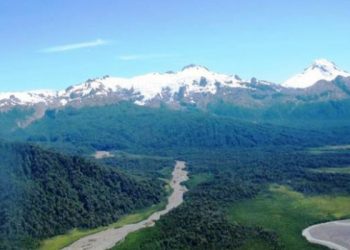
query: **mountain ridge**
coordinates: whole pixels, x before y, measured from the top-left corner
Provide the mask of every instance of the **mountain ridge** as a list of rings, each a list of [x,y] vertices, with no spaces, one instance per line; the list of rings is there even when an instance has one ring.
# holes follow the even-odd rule
[[[115,103],[122,101],[130,101],[138,105],[158,106],[164,103],[177,108],[183,104],[204,107],[213,100],[222,99],[243,106],[259,106],[279,102],[300,101],[297,96],[305,96],[307,100],[310,93],[320,96],[319,100],[324,101],[324,92],[335,92],[336,94],[328,94],[329,98],[347,98],[350,93],[340,94],[336,84],[328,84],[324,82],[332,82],[339,76],[343,76],[346,82],[346,77],[350,77],[350,73],[339,69],[334,63],[323,59],[318,59],[302,73],[291,78],[282,84],[278,84],[271,82],[254,78],[247,80],[242,79],[237,75],[229,75],[214,72],[203,66],[192,64],[186,66],[178,72],[150,73],[129,78],[113,77],[107,75],[99,78],[91,79],[79,84],[73,85],[61,91],[41,90],[24,92],[0,93],[0,110],[7,110],[17,106],[38,106],[48,108],[61,108],[67,105],[76,106],[97,105]]]

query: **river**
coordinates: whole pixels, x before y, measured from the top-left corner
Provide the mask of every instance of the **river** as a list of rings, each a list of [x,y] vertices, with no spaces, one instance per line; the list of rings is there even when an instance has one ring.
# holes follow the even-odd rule
[[[341,220],[339,221],[333,221],[325,223],[313,225],[303,230],[302,234],[309,242],[325,246],[331,249],[340,250],[350,250],[350,220]]]
[[[173,192],[168,198],[168,202],[165,209],[154,213],[144,220],[134,224],[129,224],[119,228],[115,229],[111,228],[101,232],[84,237],[75,242],[71,245],[62,250],[105,250],[111,248],[124,239],[127,235],[131,233],[139,230],[145,228],[154,226],[156,221],[160,219],[161,216],[166,214],[173,209],[179,206],[183,201],[183,194],[187,191],[186,187],[181,184],[188,179],[188,173],[185,169],[186,167],[185,162],[181,161],[177,161],[173,170],[170,185],[172,188]]]

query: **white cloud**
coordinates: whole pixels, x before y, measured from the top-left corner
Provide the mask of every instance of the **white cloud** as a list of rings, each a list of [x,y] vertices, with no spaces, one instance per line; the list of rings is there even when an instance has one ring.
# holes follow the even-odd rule
[[[136,61],[145,60],[154,59],[169,58],[173,57],[176,55],[168,54],[133,54],[129,55],[125,55],[119,56],[119,60],[126,61]]]
[[[93,41],[84,42],[80,43],[69,44],[51,47],[43,49],[39,52],[46,53],[52,53],[68,51],[72,50],[76,50],[85,48],[101,46],[105,45],[109,43],[109,41],[101,39],[97,39]]]

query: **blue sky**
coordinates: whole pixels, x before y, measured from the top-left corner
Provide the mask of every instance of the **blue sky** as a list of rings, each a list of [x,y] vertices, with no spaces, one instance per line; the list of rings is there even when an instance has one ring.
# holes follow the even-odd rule
[[[280,82],[301,71],[316,58],[326,58],[335,62],[342,68],[350,71],[350,0],[296,0],[292,1],[260,0],[218,0],[214,1],[190,0],[163,1],[159,0],[73,0],[0,0],[0,91],[11,91],[48,88],[61,89],[89,78],[106,75],[121,76],[130,76],[158,71],[179,70],[184,66],[192,63],[204,65],[214,71],[239,75],[244,78],[255,77],[272,81]]]

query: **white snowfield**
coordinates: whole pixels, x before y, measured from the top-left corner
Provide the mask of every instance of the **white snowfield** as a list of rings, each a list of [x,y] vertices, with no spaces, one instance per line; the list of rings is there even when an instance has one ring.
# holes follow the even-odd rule
[[[179,206],[183,201],[183,196],[187,189],[181,183],[188,180],[188,173],[185,169],[185,162],[181,161],[177,161],[174,169],[172,173],[172,179],[170,184],[174,192],[169,196],[167,205],[165,209],[154,213],[147,219],[137,223],[133,224],[126,225],[120,228],[114,229],[110,229],[85,237],[77,241],[71,245],[62,250],[105,250],[111,248],[124,239],[127,235],[131,233],[139,230],[145,228],[154,226],[156,221],[160,219],[161,216],[166,214],[173,209]]]
[[[71,86],[64,90],[56,91],[37,91],[10,93],[0,93],[0,108],[2,102],[4,107],[10,101],[18,105],[26,105],[42,103],[49,103],[55,97],[57,102],[63,106],[72,101],[78,101],[84,97],[95,96],[105,96],[124,91],[131,91],[138,94],[143,99],[135,104],[143,105],[148,101],[158,96],[160,97],[165,94],[173,96],[183,88],[185,89],[185,95],[189,93],[208,93],[215,94],[217,90],[217,83],[220,83],[220,86],[234,88],[247,88],[246,82],[232,75],[221,74],[210,71],[204,67],[196,65],[189,65],[178,72],[156,73],[151,73],[144,75],[128,78],[113,77],[107,76],[100,78],[89,80],[81,84]]]
[[[350,76],[350,73],[347,72],[338,68],[334,63],[329,61],[325,59],[319,59],[314,61],[314,62],[310,67],[306,68],[303,72],[292,77],[283,83],[282,86],[289,88],[306,88],[310,87],[320,80],[324,80],[329,81],[334,80],[338,76],[342,76],[346,77]]]
[[[242,81],[237,79],[233,76],[215,73],[210,71],[204,67],[195,65],[191,65],[178,72],[156,73],[152,73],[131,78],[125,78],[107,77],[96,80],[92,82],[88,82],[74,86],[62,96],[69,97],[72,93],[84,96],[91,94],[91,90],[99,90],[101,95],[117,91],[121,89],[133,90],[141,93],[144,97],[144,101],[150,100],[158,95],[161,95],[164,90],[168,90],[172,95],[176,92],[178,92],[181,87],[187,87],[187,92],[196,92],[198,93],[203,92],[215,94],[217,88],[215,83],[219,82],[224,86],[235,88],[246,88]]]
[[[307,228],[303,230],[302,234],[309,242],[320,245],[325,246],[331,249],[340,250],[350,250],[350,220],[342,220],[340,221],[335,221],[314,225]]]
[[[243,80],[234,75],[230,75],[213,72],[202,66],[194,65],[190,65],[177,72],[155,73],[147,74],[130,78],[113,77],[107,76],[89,80],[83,83],[71,86],[64,90],[56,91],[37,91],[6,93],[0,93],[0,108],[4,107],[20,105],[35,105],[40,103],[47,104],[55,104],[55,106],[64,106],[72,102],[80,102],[87,99],[95,97],[101,97],[113,95],[134,95],[138,99],[134,102],[139,105],[144,105],[155,99],[166,97],[167,100],[173,101],[176,94],[181,92],[186,97],[194,95],[198,93],[211,94],[215,94],[218,90],[218,86],[234,89],[254,89],[258,87],[247,80]],[[324,59],[320,59],[316,61],[302,73],[291,78],[281,85],[286,88],[306,88],[311,86],[321,80],[325,80],[329,81],[334,79],[338,76],[350,76],[349,73],[338,68],[335,64]],[[280,85],[265,81],[260,80],[255,83],[260,86],[267,85],[274,87],[278,92],[280,89]]]

